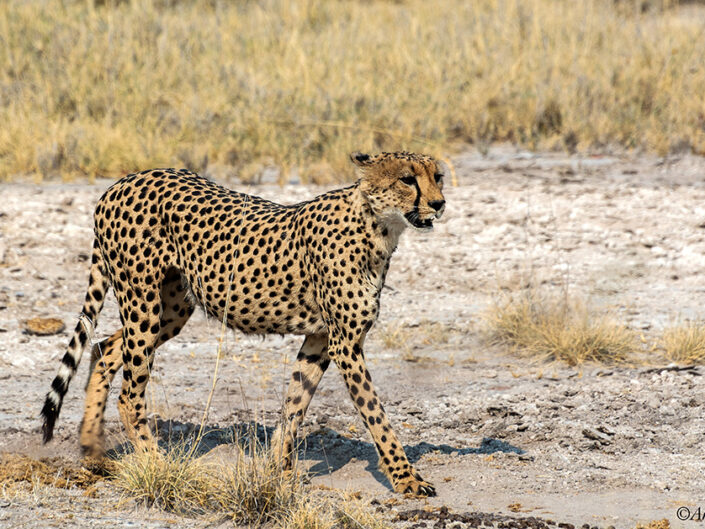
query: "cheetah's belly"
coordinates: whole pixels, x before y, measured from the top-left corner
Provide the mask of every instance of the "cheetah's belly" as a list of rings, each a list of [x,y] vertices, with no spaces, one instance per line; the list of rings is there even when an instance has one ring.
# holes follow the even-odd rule
[[[216,267],[203,266],[199,271],[187,270],[185,273],[196,304],[202,306],[210,316],[215,317],[220,321],[226,321],[229,327],[238,329],[247,334],[317,334],[325,331],[326,327],[319,308],[314,298],[312,285],[306,281],[303,273],[294,266],[288,266],[285,273],[269,274],[258,269],[246,268],[239,272],[219,274]]]

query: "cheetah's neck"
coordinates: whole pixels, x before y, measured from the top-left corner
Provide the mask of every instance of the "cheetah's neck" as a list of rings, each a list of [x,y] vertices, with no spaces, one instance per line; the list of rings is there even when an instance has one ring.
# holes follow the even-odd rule
[[[376,212],[368,200],[360,190],[356,188],[353,194],[353,199],[357,204],[365,223],[366,231],[373,244],[374,249],[379,258],[389,259],[396,248],[400,237],[402,233],[406,228],[406,224],[401,216],[395,213],[383,215]]]

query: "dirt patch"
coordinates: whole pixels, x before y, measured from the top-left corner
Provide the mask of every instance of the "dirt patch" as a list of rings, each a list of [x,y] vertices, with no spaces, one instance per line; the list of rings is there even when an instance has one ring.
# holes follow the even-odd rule
[[[83,489],[88,489],[105,478],[105,468],[97,465],[86,468],[74,462],[60,457],[42,458],[38,460],[24,455],[18,454],[5,453],[0,456],[0,486],[27,482],[33,487],[39,484],[64,489],[75,487]]]

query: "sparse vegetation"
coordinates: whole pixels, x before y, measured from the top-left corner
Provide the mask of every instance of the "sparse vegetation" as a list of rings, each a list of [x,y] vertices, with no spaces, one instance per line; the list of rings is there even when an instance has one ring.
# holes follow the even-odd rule
[[[608,316],[593,313],[584,303],[566,296],[554,297],[527,290],[510,296],[506,299],[491,306],[485,315],[490,341],[507,345],[518,354],[543,360],[562,360],[573,366],[589,361],[614,364],[627,362],[637,347],[637,338],[632,330]]]
[[[668,519],[664,518],[659,520],[654,520],[644,523],[638,523],[635,529],[670,529],[670,523]]]
[[[344,529],[358,529],[362,528],[369,529],[388,529],[389,525],[385,520],[376,514],[355,495],[345,494],[336,502],[334,513],[336,522],[335,526]]]
[[[687,364],[702,364],[705,360],[705,327],[701,324],[693,322],[686,322],[681,324],[667,328],[663,332],[661,340],[661,346],[666,358],[673,362]]]
[[[423,320],[412,325],[399,324],[398,322],[390,322],[377,326],[373,332],[376,337],[380,340],[385,348],[389,349],[402,350],[408,352],[413,348],[419,346],[432,344],[436,345],[447,344],[450,340],[453,333],[461,331],[446,323]]]
[[[282,526],[286,529],[387,529],[391,526],[385,519],[381,517],[359,499],[357,495],[345,493],[337,493],[326,498],[320,497],[309,497],[301,500],[297,506],[284,518]]]
[[[161,451],[137,451],[116,460],[113,476],[113,482],[129,496],[166,510],[189,514],[201,512],[207,509],[220,484],[211,479],[212,472],[202,460],[197,458],[183,445],[178,445],[165,452]]]
[[[166,451],[138,451],[115,461],[114,483],[128,495],[163,509],[188,514],[215,512],[229,516],[239,524],[257,524],[284,517],[293,508],[301,494],[302,481],[295,473],[282,471],[281,466],[270,453],[253,442],[248,453],[238,449],[235,459],[225,464],[197,456],[182,443]]]
[[[480,0],[335,2],[267,0],[263,2],[231,2],[211,0],[155,2],[140,0],[113,2],[67,0],[58,8],[47,2],[11,0],[0,5],[0,181],[20,177],[116,176],[139,168],[180,165],[224,176],[237,172],[244,180],[257,180],[266,166],[278,166],[285,181],[296,167],[305,181],[343,180],[351,176],[345,156],[352,149],[422,149],[435,154],[455,141],[472,142],[482,148],[492,141],[510,141],[533,147],[581,149],[612,144],[664,152],[682,148],[705,154],[705,35],[702,31],[703,13],[692,6],[686,14],[672,1],[641,12],[630,2],[577,2]]]
[[[416,355],[414,351],[424,346],[432,345],[436,349],[449,343],[453,336],[462,336],[464,331],[446,323],[423,320],[412,325],[405,325],[398,322],[389,322],[376,326],[373,332],[374,339],[379,340],[385,349],[397,352],[403,360],[414,363],[432,361],[430,357]],[[452,351],[448,358],[448,362],[453,365],[455,358]]]
[[[218,473],[216,480],[218,490],[215,496],[218,510],[226,512],[237,524],[258,525],[268,521],[284,519],[297,505],[303,493],[303,485],[301,477],[294,471],[282,471],[281,461],[254,442],[250,442],[248,454],[241,450],[233,463],[225,465]]]
[[[286,529],[387,529],[390,525],[356,494],[332,490],[321,491],[304,487],[301,473],[283,471],[273,456],[254,440],[245,447],[237,446],[235,457],[226,461],[205,456],[198,457],[185,443],[176,444],[167,450],[135,452],[107,462],[105,467],[88,469],[74,463],[57,458],[37,460],[23,455],[3,454],[0,476],[0,499],[10,502],[27,500],[39,502],[55,488],[68,489],[76,487],[84,489],[84,495],[93,496],[97,485],[107,478],[127,497],[164,510],[188,516],[204,515],[230,518],[238,526],[260,526],[271,522]]]
[[[281,525],[286,529],[331,529],[335,524],[335,519],[333,514],[329,508],[321,502],[308,498],[302,497],[286,515],[282,521]]]
[[[198,457],[182,443],[167,451],[151,452],[144,451],[133,453],[115,461],[114,482],[126,495],[166,510],[186,514],[215,514],[230,518],[238,525],[257,526],[270,522],[288,529],[358,529],[364,527],[371,529],[384,529],[387,524],[359,500],[347,495],[336,495],[335,501],[319,497],[304,489],[302,475],[294,471],[283,471],[278,460],[254,440],[247,444],[247,449],[239,447],[235,457],[225,462],[204,456]]]

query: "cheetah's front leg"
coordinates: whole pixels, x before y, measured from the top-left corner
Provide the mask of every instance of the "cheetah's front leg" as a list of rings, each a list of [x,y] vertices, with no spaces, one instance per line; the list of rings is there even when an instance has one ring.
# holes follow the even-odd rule
[[[329,342],[329,354],[341,371],[353,401],[356,407],[372,436],[379,455],[379,466],[391,482],[396,492],[409,493],[419,496],[433,496],[436,494],[434,486],[423,480],[410,464],[401,443],[394,432],[387,418],[383,407],[372,385],[371,377],[365,365],[362,344],[363,340],[353,341],[331,338]]]

